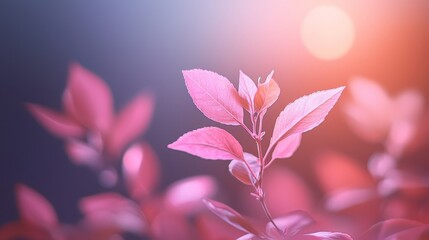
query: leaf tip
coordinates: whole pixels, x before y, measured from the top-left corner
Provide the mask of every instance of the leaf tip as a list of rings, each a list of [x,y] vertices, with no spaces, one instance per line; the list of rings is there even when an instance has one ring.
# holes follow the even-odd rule
[[[177,150],[175,144],[177,143],[175,142],[169,144],[166,146],[170,149]]]

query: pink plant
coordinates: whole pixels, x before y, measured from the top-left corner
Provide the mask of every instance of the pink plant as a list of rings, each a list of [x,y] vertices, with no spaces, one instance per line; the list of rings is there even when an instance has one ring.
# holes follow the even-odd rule
[[[203,209],[202,199],[215,196],[218,190],[217,183],[214,178],[206,175],[194,176],[177,181],[168,186],[164,193],[158,194],[155,190],[159,181],[159,164],[155,152],[146,144],[135,144],[128,149],[124,155],[122,165],[125,180],[131,200],[139,205],[139,211],[144,217],[145,226],[140,234],[156,239],[162,240],[175,239],[193,239],[197,234],[188,219],[201,213]],[[106,205],[99,210],[104,211],[115,208],[115,202],[110,202],[110,206]],[[95,197],[94,199],[104,199]],[[111,218],[115,218],[113,214]]]
[[[429,179],[423,174],[416,171],[419,167],[410,167],[410,159],[406,159],[406,154],[417,145],[421,144],[422,136],[426,135],[423,127],[423,98],[417,91],[407,90],[399,93],[397,97],[390,97],[382,87],[373,81],[361,78],[351,80],[349,88],[351,96],[345,107],[347,119],[354,131],[366,141],[380,143],[384,148],[379,152],[373,153],[366,162],[367,168],[362,167],[356,160],[345,155],[331,152],[319,155],[316,160],[314,167],[319,184],[327,195],[325,203],[325,208],[333,213],[353,219],[355,232],[360,232],[380,220],[407,218],[411,220],[428,223],[428,207]]]
[[[417,130],[419,129],[423,114],[424,106],[423,96],[418,92],[414,90],[407,90],[403,91],[393,98],[376,82],[363,78],[354,78],[349,83],[349,89],[351,98],[346,102],[345,111],[348,122],[357,135],[368,141],[383,143],[387,151],[394,157],[400,157],[410,144],[415,143],[415,138],[419,134]]]
[[[415,221],[404,219],[392,219],[377,223],[366,232],[358,239],[363,240],[404,240],[415,239],[424,240],[429,239],[429,225],[420,223]]]
[[[165,193],[157,194],[154,190],[158,181],[157,159],[152,149],[146,144],[137,144],[129,148],[124,156],[123,165],[124,175],[128,188],[130,198],[114,192],[107,192],[89,196],[80,200],[79,206],[84,218],[76,224],[64,224],[59,222],[57,214],[50,202],[43,196],[27,186],[20,184],[16,186],[16,198],[21,220],[4,225],[0,229],[0,239],[80,240],[109,239],[120,236],[124,233],[131,233],[137,236],[144,236],[159,240],[176,239],[208,239],[202,236],[202,226],[196,228],[187,220],[192,217],[205,218],[201,213],[203,209],[202,198],[213,197],[217,191],[217,183],[211,176],[195,176],[175,182],[166,189]]]
[[[213,197],[217,192],[217,183],[211,176],[195,176],[174,183],[166,189],[165,193],[160,194],[156,193],[160,172],[159,161],[155,152],[148,143],[139,142],[129,146],[133,140],[146,130],[153,111],[153,96],[146,93],[140,94],[117,115],[113,115],[113,99],[107,85],[97,76],[77,64],[73,64],[70,69],[69,81],[63,96],[64,113],[60,113],[35,104],[27,104],[28,108],[37,120],[52,134],[65,140],[67,152],[74,163],[88,166],[100,172],[101,183],[110,185],[121,180],[116,177],[116,161],[122,160],[123,181],[127,188],[129,197],[113,192],[100,193],[81,199],[79,206],[84,218],[77,224],[73,225],[60,224],[53,207],[42,195],[23,185],[19,185],[16,190],[18,206],[21,213],[21,220],[0,228],[0,238],[14,239],[22,237],[30,239],[107,239],[127,233],[159,239],[169,239],[173,236],[177,239],[189,239],[196,235],[196,230],[192,228],[188,218],[200,213],[203,209],[202,198]]]
[[[306,132],[316,127],[323,121],[342,93],[344,87],[317,92],[300,98],[285,107],[277,118],[267,151],[262,150],[262,141],[265,134],[263,130],[263,119],[268,109],[279,98],[280,88],[272,78],[272,72],[263,83],[259,80],[257,85],[247,76],[241,72],[239,78],[239,87],[237,91],[228,79],[213,72],[202,70],[183,71],[187,88],[196,106],[205,116],[214,121],[228,125],[240,125],[252,137],[256,144],[256,156],[244,151],[238,140],[225,130],[217,127],[208,127],[199,129],[186,133],[176,141],[168,145],[169,148],[186,152],[202,158],[214,160],[231,160],[229,167],[230,173],[240,181],[254,188],[252,194],[259,202],[267,217],[268,222],[266,231],[262,231],[233,209],[221,203],[208,199],[204,201],[209,209],[229,224],[246,233],[241,239],[301,239],[305,236],[299,234],[302,228],[311,222],[304,214],[294,217],[285,216],[279,219],[273,219],[267,207],[263,182],[265,169],[276,159],[290,157],[299,146],[302,133]],[[351,239],[348,235],[340,233],[321,232],[306,235],[318,239]],[[249,113],[251,126],[245,124],[243,108]],[[295,231],[290,230],[297,226]]]
[[[10,223],[0,228],[0,239],[32,239],[49,240],[92,239],[106,239],[110,236],[117,235],[124,231],[139,233],[144,230],[144,220],[138,209],[137,205],[117,194],[111,194],[107,193],[98,197],[93,197],[83,200],[82,205],[83,212],[86,214],[86,218],[81,223],[74,225],[67,225],[59,222],[57,214],[50,202],[37,192],[25,185],[19,184],[16,188],[17,203],[20,214],[20,220],[15,222]],[[108,204],[113,201],[115,204]],[[109,205],[107,209],[105,205]]]
[[[63,94],[63,104],[64,112],[60,113],[36,104],[27,104],[29,110],[38,121],[52,134],[64,139],[68,155],[75,164],[88,166],[96,170],[101,171],[100,178],[103,183],[108,186],[115,184],[117,176],[114,167],[115,163],[120,157],[126,147],[147,129],[153,112],[154,103],[152,94],[142,92],[136,97],[116,115],[114,111],[112,94],[109,88],[102,79],[76,63],[70,66],[67,86]]]
[[[147,142],[131,143],[147,129],[153,110],[153,96],[142,92],[116,115],[113,109],[113,100],[109,87],[97,76],[77,64],[70,66],[69,80],[63,95],[64,112],[60,113],[36,104],[26,105],[34,117],[52,134],[64,140],[67,153],[74,163],[89,166],[100,174],[101,183],[107,186],[123,183],[126,188],[126,193],[104,192],[82,198],[78,205],[84,218],[74,224],[62,223],[53,206],[46,198],[26,185],[18,184],[15,190],[20,219],[0,227],[0,239],[74,240],[121,239],[128,234],[140,237],[159,240],[222,239],[345,240],[353,239],[345,231],[361,240],[429,239],[428,201],[429,183],[427,177],[412,171],[404,160],[406,153],[419,137],[423,111],[422,97],[415,91],[407,91],[392,99],[379,85],[364,79],[354,79],[350,85],[352,100],[345,105],[348,119],[353,129],[366,140],[381,143],[385,150],[371,155],[366,169],[348,157],[335,153],[320,154],[314,166],[317,182],[327,195],[325,209],[314,208],[315,201],[307,185],[293,172],[283,169],[267,169],[275,160],[291,157],[300,145],[303,134],[322,123],[343,92],[344,87],[321,91],[299,98],[285,107],[277,117],[267,149],[262,146],[265,136],[263,120],[268,109],[276,102],[281,90],[270,74],[265,81],[256,83],[240,71],[238,92],[228,79],[213,72],[202,70],[183,71],[186,86],[197,108],[211,120],[227,125],[241,126],[254,142],[256,147],[254,151],[245,151],[239,141],[230,132],[218,127],[205,127],[186,133],[167,147],[206,159],[230,161],[229,171],[236,179],[252,188],[251,196],[255,198],[248,206],[259,204],[267,220],[263,220],[246,217],[223,203],[209,199],[216,197],[219,188],[215,179],[207,175],[194,176],[174,182],[162,192],[157,191],[160,180],[160,164],[156,153]],[[122,179],[117,176],[118,161],[122,168]],[[314,227],[316,219],[323,224]],[[331,228],[331,231],[318,231]],[[371,93],[370,97],[362,93]]]

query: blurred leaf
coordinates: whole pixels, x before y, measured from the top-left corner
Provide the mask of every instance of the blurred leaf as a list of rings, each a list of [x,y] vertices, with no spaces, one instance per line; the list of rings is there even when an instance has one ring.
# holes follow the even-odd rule
[[[115,121],[112,127],[108,136],[107,142],[107,146],[108,150],[112,156],[119,156],[126,146],[133,140],[143,133],[147,128],[151,119],[153,114],[154,104],[153,96],[151,94],[143,93],[136,97],[120,112]]]
[[[233,209],[222,203],[213,200],[205,199],[204,202],[209,209],[211,211],[226,222],[238,229],[245,232],[255,234],[253,235],[259,236],[262,234],[249,222],[240,214]]]
[[[16,195],[18,208],[21,216],[21,219],[29,223],[49,229],[58,226],[58,221],[56,213],[52,205],[40,194],[27,186],[19,183],[16,187]]]
[[[99,152],[91,146],[81,141],[77,140],[70,140],[66,142],[66,151],[68,155],[73,162],[78,165],[85,165],[96,169],[101,167],[102,165],[102,157],[100,152]]]
[[[346,189],[336,192],[332,192],[334,193],[329,194],[325,205],[328,210],[333,211],[343,211],[356,206],[366,203],[379,197],[375,189]],[[361,210],[370,209],[368,206],[360,208]]]
[[[63,138],[78,137],[82,136],[84,134],[84,130],[78,123],[66,116],[62,114],[55,112],[44,107],[36,104],[32,104],[28,103],[27,108],[30,112],[42,126],[52,134],[59,137]]]
[[[116,193],[110,192],[103,193],[86,197],[80,200],[79,205],[81,210],[85,217],[85,223],[90,227],[94,227],[97,229],[104,229],[109,230],[114,229],[140,234],[145,231],[146,227],[143,215],[138,206],[128,199]]]
[[[166,206],[170,208],[187,214],[191,214],[201,210],[203,206],[202,201],[205,198],[213,197],[217,193],[218,187],[216,181],[213,177],[204,175],[200,175],[183,179],[179,181],[174,182],[171,186],[169,186],[165,193],[165,200]]]
[[[302,211],[294,211],[284,216],[280,217],[274,219],[274,221],[279,228],[284,232],[283,236],[293,236],[299,233],[305,228],[309,226],[315,222],[306,212]],[[277,235],[279,234],[277,230],[271,222],[268,222],[266,226],[266,231],[268,235],[282,237]]]
[[[69,97],[64,99],[73,102],[64,102],[65,107],[72,107],[72,109],[66,111],[76,114],[73,117],[90,129],[94,131],[98,131],[105,134],[111,126],[113,118],[113,99],[109,88],[102,79],[77,63],[73,63],[70,67],[69,72],[69,77],[66,91],[68,91]]]
[[[414,240],[427,239],[429,236],[429,226],[421,223],[410,220],[404,219],[390,219],[378,223],[373,226],[365,233],[358,239],[361,240],[388,240],[392,239],[403,240]]]
[[[32,224],[25,222],[13,222],[5,225],[0,228],[0,239],[8,240],[19,239],[43,240],[59,240],[57,239],[56,239],[50,234],[48,230],[40,227],[40,226]]]
[[[313,199],[310,191],[305,183],[297,174],[286,168],[272,168],[265,172],[263,183],[263,187],[266,194],[266,202],[271,213],[275,217],[284,215],[295,210],[300,210],[309,211],[313,205]]]
[[[353,240],[348,234],[337,232],[317,232],[313,233],[303,235],[305,236],[309,236],[314,237],[311,239],[327,240]],[[310,240],[310,239],[301,237],[300,239],[307,240],[307,239]]]
[[[156,154],[150,145],[146,143],[138,143],[128,148],[124,155],[123,160],[123,168],[124,176],[126,180],[130,194],[135,199],[140,199],[148,196],[152,194],[154,189],[158,184],[160,171],[159,170],[159,163]]]
[[[351,127],[359,136],[368,141],[376,142],[384,140],[389,130],[391,118],[393,114],[392,109],[392,102],[386,91],[377,83],[364,78],[354,78],[349,83],[349,91],[352,97],[351,101],[347,103],[345,110]]]
[[[316,158],[314,168],[319,183],[324,191],[328,193],[334,192],[336,191],[354,188],[374,188],[375,184],[374,180],[371,176],[366,170],[366,169],[360,166],[352,159],[346,156],[337,153],[331,152],[326,152],[328,153],[321,154]]]

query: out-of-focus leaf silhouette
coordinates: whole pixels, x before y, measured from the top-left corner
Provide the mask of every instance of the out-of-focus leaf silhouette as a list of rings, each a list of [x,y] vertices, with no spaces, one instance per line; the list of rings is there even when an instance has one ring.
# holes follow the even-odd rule
[[[313,198],[307,186],[299,176],[290,170],[284,168],[280,169],[274,168],[267,172],[263,182],[266,192],[267,204],[274,216],[281,216],[295,210],[311,211],[313,205]]]
[[[235,211],[235,210],[224,204],[213,200],[205,199],[204,202],[209,209],[211,211],[226,222],[238,229],[245,232],[250,233],[256,236],[260,236],[261,234],[259,230],[258,230],[247,220],[239,213]]]
[[[176,182],[169,186],[165,193],[165,197],[164,201],[166,208],[173,209],[174,211],[178,211],[187,214],[195,213],[202,210],[203,206],[202,199],[214,197],[217,192],[218,188],[216,181],[212,177],[205,175],[196,176],[187,178]]]
[[[27,104],[27,108],[38,121],[52,134],[62,138],[79,137],[84,134],[84,128],[78,123],[72,119],[60,113],[55,112],[49,109],[39,105],[35,104]]]
[[[66,93],[69,94],[68,97],[64,97],[64,107],[66,108],[66,112],[71,113],[73,117],[86,127],[95,131],[99,131],[103,134],[106,133],[111,126],[113,119],[113,100],[111,92],[109,88],[102,79],[77,63],[73,63],[70,67],[70,72],[66,89]]]
[[[197,216],[196,225],[199,235],[200,239],[205,240],[216,240],[223,239],[227,240],[240,238],[238,237],[242,235],[242,232],[211,213],[210,211],[206,213],[202,213]]]
[[[51,133],[64,139],[66,146],[66,151],[73,162],[80,165],[86,165],[97,171],[106,171],[106,169],[114,169],[112,166],[119,160],[121,155],[127,146],[146,130],[152,117],[154,105],[154,101],[153,96],[149,93],[141,93],[122,109],[118,115],[115,115],[113,107],[113,98],[108,85],[99,77],[77,63],[72,63],[69,69],[69,73],[68,82],[63,94],[63,113],[59,113],[44,107],[34,104],[27,104],[28,109],[37,120]],[[104,181],[108,185],[114,185],[114,182]],[[100,180],[106,177],[100,176]]]
[[[416,137],[418,124],[423,114],[424,101],[422,95],[416,91],[412,90],[406,90],[402,92],[395,97],[391,97],[380,85],[373,81],[363,78],[354,78],[349,83],[349,90],[351,98],[345,106],[345,110],[348,122],[357,135],[370,142],[380,142],[385,144],[389,153],[395,156],[400,156],[406,147]]]
[[[115,120],[107,138],[106,143],[108,151],[114,156],[118,156],[124,148],[128,144],[139,136],[146,131],[153,114],[154,103],[153,96],[147,93],[142,93],[136,97],[127,105],[120,112]]]
[[[368,231],[358,238],[360,240],[388,240],[392,239],[405,240],[421,240],[429,238],[429,225],[405,219],[392,219],[383,221],[376,224],[368,230]]]
[[[306,233],[305,229],[314,223],[314,220],[306,212],[302,211],[294,211],[282,216],[274,219],[274,223],[275,222],[277,226],[276,228],[271,221],[266,224],[266,230],[265,235],[259,236],[255,235],[251,233],[244,235],[238,239],[247,240],[261,240],[265,239],[276,240],[316,240],[352,240],[352,238],[347,234],[339,232],[320,232]]]
[[[32,224],[41,226],[48,229],[53,228],[57,226],[58,222],[57,216],[55,211],[51,204],[41,195],[37,192],[30,188],[22,184],[18,184],[16,188],[16,194],[18,206],[19,212],[20,210],[21,219],[27,222]]]
[[[49,231],[40,227],[41,226],[34,225],[30,223],[19,221],[21,222],[12,222],[0,228],[0,239],[19,239],[42,240],[56,240],[49,232]]]
[[[140,234],[146,229],[144,216],[137,205],[128,199],[114,192],[108,192],[82,198],[79,204],[81,210],[84,215],[84,221],[86,225],[96,229],[104,229],[106,230],[117,229],[118,233],[125,231]]]
[[[130,195],[135,199],[142,199],[152,194],[157,185],[159,181],[160,170],[159,163],[156,155],[154,151],[150,145],[146,143],[137,143],[129,148],[125,153],[123,159],[123,167],[124,177],[126,181]]]
[[[284,236],[292,236],[297,234],[307,227],[314,223],[314,221],[306,212],[300,211],[295,211],[281,217],[275,218],[274,221],[284,234]],[[266,232],[271,236],[276,236],[278,233],[277,229],[275,228],[273,224],[269,222],[266,226]]]

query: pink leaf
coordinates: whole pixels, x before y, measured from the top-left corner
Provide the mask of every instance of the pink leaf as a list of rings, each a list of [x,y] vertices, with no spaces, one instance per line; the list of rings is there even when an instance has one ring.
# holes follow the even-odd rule
[[[199,234],[198,239],[210,240],[231,239],[236,239],[243,234],[241,231],[230,225],[215,215],[210,212],[199,213],[196,217],[196,222],[195,224]],[[254,236],[253,234],[250,235]]]
[[[131,196],[136,199],[140,199],[149,195],[153,192],[153,190],[157,185],[159,178],[159,165],[157,157],[154,151],[150,145],[146,143],[142,143],[131,146],[125,153],[123,159],[123,170],[128,186]]]
[[[78,165],[85,165],[93,168],[97,168],[101,167],[102,163],[101,160],[102,156],[101,156],[100,152],[99,152],[91,146],[81,141],[77,140],[71,140],[66,142],[66,151],[68,155],[73,162],[74,163]]]
[[[415,235],[414,229],[419,230],[419,229],[428,231],[429,227],[422,224],[418,222],[404,219],[390,219],[377,223],[359,238],[361,240],[382,240],[395,239],[412,240],[422,239],[417,237],[419,236],[414,236],[415,238],[406,237],[398,238],[398,235],[402,233],[407,233],[407,232],[411,235]]]
[[[197,107],[205,116],[214,121],[229,125],[240,125],[243,121],[243,110],[240,102],[240,98],[236,90],[229,80],[224,77],[213,72],[197,69],[195,70],[182,71],[183,73],[188,91]]]
[[[394,157],[387,153],[374,153],[370,158],[368,162],[368,169],[372,176],[379,178],[381,178],[394,171],[396,167],[396,161]]]
[[[32,115],[38,120],[40,124],[44,127],[52,134],[62,138],[77,137],[83,135],[84,129],[77,123],[71,119],[61,114],[55,112],[39,105],[33,104],[27,104],[26,106]]]
[[[397,119],[400,120],[416,121],[420,117],[424,110],[424,99],[423,95],[419,92],[414,90],[407,90],[402,92],[394,99],[395,109],[394,108],[395,113],[394,114]]]
[[[238,91],[240,96],[245,102],[245,104],[243,105],[246,110],[250,112],[254,112],[254,99],[257,89],[255,84],[252,79],[251,79],[245,74],[241,71],[240,70],[239,81],[239,86]]]
[[[316,175],[321,186],[323,190],[329,193],[342,190],[354,188],[362,189],[367,188],[374,188],[375,184],[374,180],[366,170],[358,165],[354,160],[340,154],[334,153],[326,153],[321,155],[315,160],[316,165],[314,167]]]
[[[257,112],[260,112],[267,109],[268,108],[277,101],[278,98],[280,94],[280,89],[278,85],[272,78],[273,72],[271,72],[264,83],[258,83],[258,87],[254,100],[255,104],[255,108]]]
[[[70,66],[68,84],[66,90],[71,95],[67,97],[72,101],[64,105],[67,106],[74,106],[72,111],[76,114],[74,117],[91,130],[95,130],[105,133],[111,125],[113,114],[113,106],[111,93],[109,88],[103,81],[103,80],[93,73],[76,63]]]
[[[211,211],[226,222],[238,229],[245,232],[255,234],[253,235],[260,236],[261,234],[258,230],[254,228],[252,224],[245,219],[241,214],[235,211],[235,210],[224,204],[213,200],[205,199],[204,202],[209,209]]]
[[[218,187],[216,181],[213,177],[201,175],[188,178],[178,181],[172,184],[167,190],[165,196],[165,204],[171,209],[185,213],[189,214],[194,213],[202,209],[202,199],[212,197],[216,194]]]
[[[153,239],[162,240],[170,240],[175,239],[180,240],[184,240],[195,239],[192,235],[192,227],[190,223],[184,216],[174,212],[170,211],[162,211],[161,213],[157,214],[152,223],[151,224],[151,230],[153,233]]]
[[[224,130],[216,127],[207,127],[205,128],[201,128],[187,133],[182,136],[176,141],[168,145],[169,148],[186,152],[202,158],[214,160],[219,160],[244,159],[242,148],[240,144],[231,134]]]
[[[240,181],[244,183],[244,184],[251,185],[255,184],[259,179],[260,165],[257,157],[249,153],[244,153],[244,161],[242,160],[232,160],[229,165],[229,169],[230,173]],[[250,171],[248,167],[250,167],[251,171]]]
[[[34,225],[26,222],[20,222],[22,221],[18,222],[15,222],[9,223],[5,225],[0,228],[0,239],[6,239],[10,240],[19,239],[44,240],[54,240],[55,238],[50,234],[48,229],[45,229],[39,226]]]
[[[299,146],[301,141],[302,134],[295,134],[290,136],[289,136],[278,142],[278,143],[274,149],[272,155],[272,159],[287,158],[291,157],[295,152]]]
[[[127,145],[146,130],[152,117],[154,105],[153,95],[143,93],[138,96],[134,99],[121,111],[114,124],[109,136],[107,146],[108,144],[108,151],[114,156],[118,156],[124,148]]]
[[[351,189],[341,190],[330,194],[326,202],[326,208],[331,211],[337,212],[338,211],[343,211],[366,203],[370,204],[370,200],[375,200],[378,196],[374,189],[369,189],[363,188],[365,189]],[[365,206],[358,209],[370,209],[369,205],[365,205]]]
[[[81,210],[85,216],[85,223],[91,226],[95,226],[101,228],[115,228],[130,232],[136,233],[138,234],[144,232],[145,226],[142,214],[138,206],[128,199],[116,193],[102,193],[81,199],[79,204]]]
[[[294,211],[282,217],[276,218],[275,217],[274,221],[279,228],[283,231],[285,236],[293,236],[297,234],[303,230],[304,228],[309,226],[314,223],[313,219],[310,215],[303,211]],[[278,233],[277,229],[274,226],[270,221],[266,226],[266,232],[271,236],[276,236]]]
[[[259,238],[254,235],[249,233],[250,234],[246,234],[236,239],[237,240],[259,240]]]
[[[394,119],[392,119],[392,122],[388,136],[387,141],[385,142],[387,150],[396,156],[400,156],[402,153],[416,138],[418,131],[422,131],[418,127],[419,120],[421,119],[424,108],[424,100],[422,95],[415,91],[409,90],[403,92],[394,99]]]
[[[343,91],[344,87],[316,92],[310,95],[299,98],[292,103],[286,106],[284,110],[280,114],[276,121],[270,144],[272,146],[285,137],[298,133],[303,133],[312,129],[319,125],[324,119],[337,101]]]
[[[265,170],[263,185],[266,195],[266,201],[271,213],[275,216],[284,215],[295,210],[306,210],[310,211],[313,205],[312,197],[311,193],[304,182],[302,180],[296,173],[285,168],[273,168]]]
[[[377,83],[363,78],[353,78],[349,84],[349,91],[352,97],[351,101],[347,103],[345,110],[346,114],[347,114],[349,123],[353,130],[362,138],[369,141],[375,142],[384,140],[389,130],[394,109],[392,100],[385,90]]]
[[[328,240],[353,240],[348,234],[337,232],[317,232],[313,233],[303,235],[305,236],[308,236],[315,237],[311,239]],[[306,238],[301,238],[304,239],[308,239]]]
[[[48,229],[54,227],[58,224],[57,216],[55,211],[52,205],[40,194],[34,190],[22,184],[18,184],[16,187],[16,195],[18,208],[22,219],[27,222],[39,226],[41,226]]]

